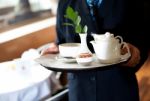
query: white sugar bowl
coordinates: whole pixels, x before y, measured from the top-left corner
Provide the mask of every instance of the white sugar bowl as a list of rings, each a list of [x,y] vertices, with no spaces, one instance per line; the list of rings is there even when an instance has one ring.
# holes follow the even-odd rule
[[[80,65],[87,66],[91,64],[93,60],[93,58],[92,54],[86,53],[82,53],[80,54],[76,57],[77,64],[78,63]]]

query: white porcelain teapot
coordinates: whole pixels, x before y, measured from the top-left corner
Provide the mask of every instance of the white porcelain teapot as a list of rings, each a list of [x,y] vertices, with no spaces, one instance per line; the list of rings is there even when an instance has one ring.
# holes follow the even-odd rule
[[[92,34],[94,38],[94,41],[89,42],[92,44],[95,51],[95,53],[99,60],[100,59],[102,62],[111,63],[118,61],[122,56],[123,58],[123,55],[121,55],[121,46],[126,47],[128,51],[128,53],[126,54],[124,55],[130,55],[130,53],[128,45],[124,42],[123,43],[123,38],[120,36],[118,36],[114,37],[114,34],[112,34],[108,32],[107,32],[104,34],[100,35],[96,34]]]

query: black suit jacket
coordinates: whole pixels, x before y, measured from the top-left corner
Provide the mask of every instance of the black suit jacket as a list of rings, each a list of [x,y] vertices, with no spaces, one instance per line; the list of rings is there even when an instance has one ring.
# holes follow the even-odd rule
[[[103,0],[100,6],[98,6],[95,15],[96,13],[96,21],[93,21],[90,14],[89,9],[86,3],[86,0],[60,0],[59,3],[58,7],[57,20],[57,27],[56,25],[57,33],[57,44],[65,43],[70,42],[80,42],[79,35],[75,32],[73,28],[69,26],[64,26],[63,23],[65,23],[69,21],[68,19],[64,18],[66,8],[69,6],[73,7],[74,9],[78,11],[81,16],[81,23],[88,26],[88,35],[87,40],[89,48],[94,52],[92,45],[88,42],[94,38],[91,36],[91,32],[93,32],[99,34],[103,34],[107,31],[114,33],[115,35],[119,35],[122,36],[125,42],[128,42],[136,46],[140,50],[141,54],[141,59],[140,63],[137,67],[132,70],[131,68],[123,68],[118,65],[112,66],[113,67],[107,70],[102,70],[88,71],[69,73],[68,79],[69,87],[69,97],[70,101],[139,101],[138,96],[138,87],[136,79],[135,72],[139,69],[146,59],[147,58],[148,44],[146,39],[148,35],[144,32],[143,25],[144,20],[143,13],[143,2],[140,0]]]
[[[67,6],[71,6],[72,7],[77,11],[78,11],[81,17],[81,23],[88,26],[88,38],[87,36],[88,45],[92,52],[94,53],[92,45],[88,42],[93,39],[91,35],[90,36],[91,32],[92,32],[100,34],[104,34],[107,31],[114,33],[116,35],[121,35],[126,43],[127,42],[128,42],[134,45],[141,50],[141,63],[136,67],[141,67],[141,66],[147,58],[148,50],[149,46],[148,43],[148,34],[146,34],[143,27],[144,23],[143,4],[144,3],[140,0],[103,0],[101,4],[97,9],[96,14],[96,20],[94,23],[93,21],[90,14],[89,9],[86,3],[86,0],[60,0],[59,5],[57,16],[57,27],[56,25],[57,33],[57,43],[59,44],[69,42],[80,42],[79,36],[75,32],[73,28],[69,26],[65,26],[62,24],[69,21],[64,17]]]

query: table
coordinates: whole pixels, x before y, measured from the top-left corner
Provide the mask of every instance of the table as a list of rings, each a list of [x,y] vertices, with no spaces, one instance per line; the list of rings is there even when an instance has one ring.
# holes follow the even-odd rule
[[[15,64],[14,61],[8,61],[6,62],[0,63],[0,101],[38,101],[43,98],[50,94],[51,92],[49,78],[50,74],[51,76],[52,71],[47,70],[38,64],[35,65],[29,68],[29,71],[21,71],[18,69],[17,69]]]

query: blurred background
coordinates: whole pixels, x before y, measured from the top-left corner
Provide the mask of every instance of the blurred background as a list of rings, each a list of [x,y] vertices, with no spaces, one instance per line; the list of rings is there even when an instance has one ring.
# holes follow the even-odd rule
[[[0,28],[1,28],[14,24],[30,19],[40,17],[49,17],[53,14],[56,14],[56,9],[58,0],[0,0]]]
[[[57,13],[56,13],[58,2],[60,0],[0,0],[0,65],[0,69],[3,65],[2,66],[1,64],[8,64],[5,62],[9,62],[14,60],[15,59],[21,58],[21,55],[26,51],[30,49],[37,49],[50,43],[55,41],[56,39],[56,29],[55,31],[56,23],[56,17]],[[140,95],[140,101],[150,101],[150,53],[149,56],[147,60],[140,70],[136,73],[139,85]],[[149,0],[145,0],[144,3],[144,16],[146,20],[145,23],[149,24],[150,14],[150,5]],[[67,84],[66,77],[66,75],[63,75],[60,80],[63,85]],[[14,70],[14,67],[12,67],[12,70]],[[2,82],[1,78],[0,81]],[[0,96],[1,98],[1,93]]]

